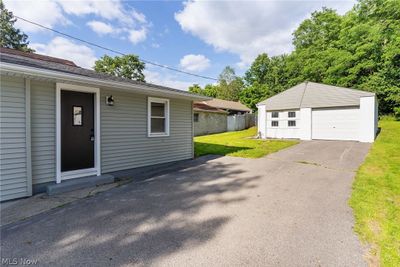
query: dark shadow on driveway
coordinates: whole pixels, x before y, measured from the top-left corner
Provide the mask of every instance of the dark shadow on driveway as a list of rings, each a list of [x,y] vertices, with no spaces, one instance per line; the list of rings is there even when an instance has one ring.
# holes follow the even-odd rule
[[[233,164],[222,164],[200,158],[188,163],[189,168],[184,168],[153,178],[146,178],[71,204],[16,224],[4,226],[1,230],[1,257],[15,258],[37,259],[40,266],[47,265],[79,266],[86,265],[104,265],[149,264],[160,258],[180,251],[188,247],[204,245],[215,236],[231,218],[222,214],[209,214],[203,210],[212,205],[220,205],[222,211],[225,206],[245,201],[246,197],[230,197],[225,195],[222,199],[221,194],[235,192],[243,196],[247,190],[256,187],[259,176],[237,175],[245,173]]]

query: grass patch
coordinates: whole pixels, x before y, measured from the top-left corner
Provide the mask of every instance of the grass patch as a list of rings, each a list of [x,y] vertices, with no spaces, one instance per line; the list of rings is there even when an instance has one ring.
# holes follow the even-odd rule
[[[371,264],[380,264],[375,261],[380,262],[381,266],[400,266],[400,122],[390,118],[383,118],[380,122],[381,132],[373,145],[365,161],[358,170],[353,187],[352,195],[350,200],[350,204],[354,211],[356,221],[355,230],[359,235],[362,240],[368,242],[371,246],[370,256]]]
[[[257,133],[257,129],[254,127],[249,129],[235,132],[229,132],[196,137],[194,138],[195,144],[195,155],[196,157],[209,154],[224,155],[249,158],[258,158],[298,143],[298,141],[290,140],[266,140],[252,139]]]

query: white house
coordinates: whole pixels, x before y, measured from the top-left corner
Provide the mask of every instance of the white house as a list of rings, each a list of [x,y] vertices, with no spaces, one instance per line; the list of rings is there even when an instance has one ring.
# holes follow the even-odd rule
[[[304,82],[261,102],[257,105],[258,109],[258,132],[263,139],[268,138],[295,138],[303,140],[321,139],[322,140],[354,140],[364,142],[373,142],[377,133],[378,107],[375,93],[310,82]]]

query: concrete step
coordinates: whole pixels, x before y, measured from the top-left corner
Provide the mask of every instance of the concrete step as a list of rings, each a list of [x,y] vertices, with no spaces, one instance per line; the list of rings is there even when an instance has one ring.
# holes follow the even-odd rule
[[[46,186],[46,191],[48,195],[54,195],[71,191],[105,184],[112,183],[115,181],[115,177],[113,175],[107,174],[103,174],[105,175],[95,176],[91,176],[79,178],[63,181],[61,183],[57,184],[51,184]]]

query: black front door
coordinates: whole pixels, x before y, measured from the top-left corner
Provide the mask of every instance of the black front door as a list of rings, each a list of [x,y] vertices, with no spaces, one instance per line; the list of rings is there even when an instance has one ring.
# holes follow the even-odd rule
[[[90,168],[94,168],[94,94],[90,93],[77,92],[73,91],[61,91],[61,172]]]

